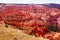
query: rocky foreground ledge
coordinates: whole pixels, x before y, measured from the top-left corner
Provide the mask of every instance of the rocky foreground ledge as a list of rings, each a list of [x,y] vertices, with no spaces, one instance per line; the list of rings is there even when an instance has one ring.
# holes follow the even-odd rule
[[[42,38],[37,38],[33,36],[30,36],[17,29],[15,29],[11,27],[10,28],[10,24],[9,27],[5,27],[5,24],[0,24],[0,40],[47,40],[49,39],[44,39],[41,37]]]

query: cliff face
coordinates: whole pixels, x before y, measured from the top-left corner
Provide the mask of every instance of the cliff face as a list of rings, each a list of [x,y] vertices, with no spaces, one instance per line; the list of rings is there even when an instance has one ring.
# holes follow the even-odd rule
[[[56,8],[55,6],[60,4],[0,4],[0,21],[4,21],[4,23],[10,25],[15,26],[16,29],[19,29],[24,31],[25,33],[39,37],[40,36],[42,36],[46,33],[53,31],[54,32],[59,32],[60,30],[59,31],[60,26],[58,25],[60,25],[59,20],[60,22],[60,9],[58,9],[58,5]],[[14,28],[14,27],[13,26],[13,28]],[[42,30],[42,31],[41,32],[41,30]],[[47,31],[48,31],[49,32],[47,32]],[[35,33],[32,33],[33,32]]]

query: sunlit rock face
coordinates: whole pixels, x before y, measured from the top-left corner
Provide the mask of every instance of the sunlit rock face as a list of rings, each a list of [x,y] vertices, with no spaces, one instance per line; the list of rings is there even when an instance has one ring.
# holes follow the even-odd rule
[[[60,30],[60,17],[58,17],[57,21],[58,19],[58,26]]]
[[[13,28],[16,28],[22,30],[26,33],[30,35],[33,35],[37,37],[45,35],[46,33],[50,33],[51,31],[56,32],[60,32],[60,8],[58,8],[59,4],[5,4],[0,4],[0,21],[4,21],[4,23],[9,25],[16,26]],[[55,5],[56,5],[58,6],[56,7]],[[34,32],[34,33],[33,34],[33,32]]]

